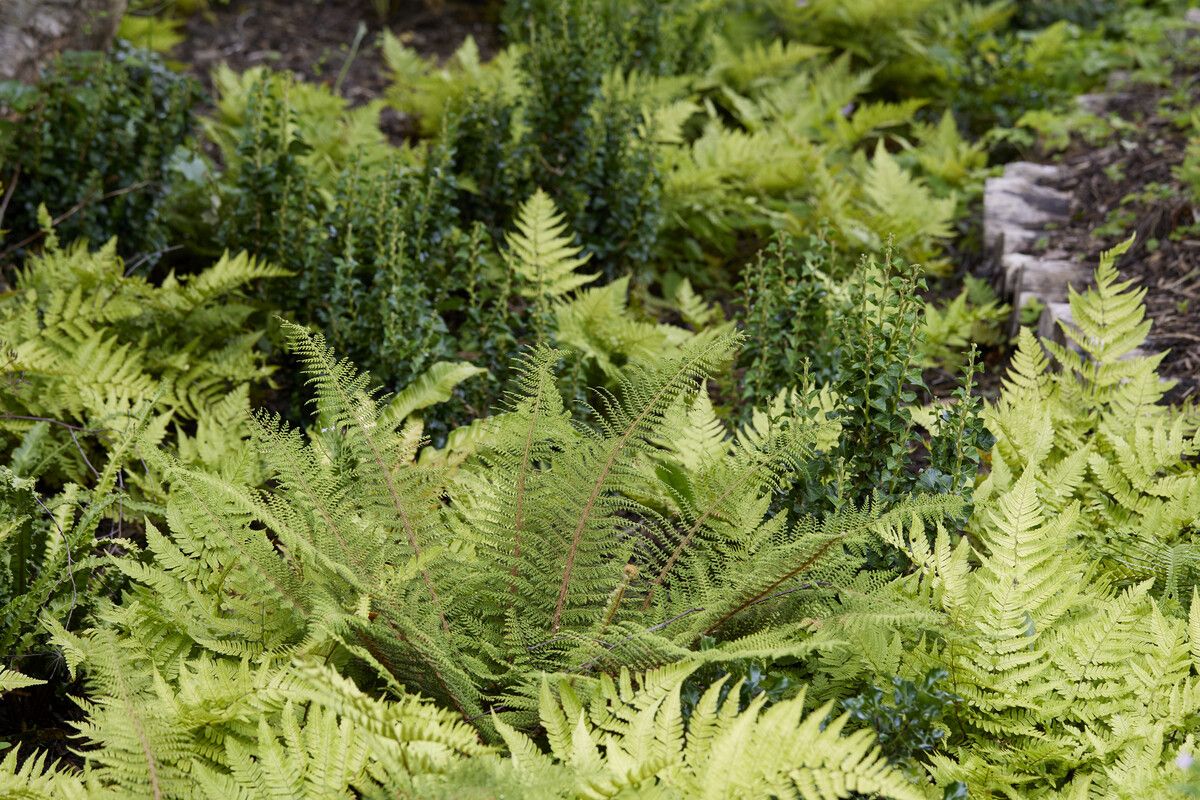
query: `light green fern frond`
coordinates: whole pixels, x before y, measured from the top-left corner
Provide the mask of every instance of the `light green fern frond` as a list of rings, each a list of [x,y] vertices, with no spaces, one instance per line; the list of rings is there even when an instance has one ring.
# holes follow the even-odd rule
[[[513,224],[514,230],[506,236],[508,247],[504,258],[513,272],[520,280],[520,289],[525,295],[547,302],[563,297],[579,287],[596,279],[598,274],[584,274],[576,271],[590,259],[590,254],[580,256],[582,248],[572,243],[564,217],[557,209],[548,194],[539,189],[519,208]]]
[[[0,695],[15,690],[38,685],[44,685],[46,681],[29,677],[9,668],[0,668]]]
[[[1170,384],[1159,379],[1156,370],[1162,356],[1141,353],[1149,327],[1142,303],[1145,290],[1134,290],[1130,281],[1119,281],[1114,260],[1130,246],[1131,240],[1104,254],[1096,274],[1096,287],[1071,295],[1075,324],[1064,327],[1072,347],[1037,341],[1031,333],[1023,331],[1000,398],[985,414],[989,428],[997,437],[992,473],[980,489],[985,495],[1034,463],[1039,465],[1041,500],[1057,513],[1076,502],[1081,511],[1075,535],[1089,544],[1113,577],[1128,585],[1153,578],[1157,595],[1183,600],[1200,578],[1200,548],[1194,538],[1200,512],[1200,472],[1193,460],[1200,447],[1195,416],[1186,408],[1172,408],[1161,401]],[[1060,369],[1052,369],[1048,353]]]
[[[581,797],[618,797],[622,792],[657,788],[691,798],[770,798],[785,794],[813,800],[833,800],[863,793],[908,800],[927,796],[891,767],[879,753],[868,730],[842,736],[846,716],[828,723],[831,703],[805,714],[804,693],[765,709],[762,695],[739,713],[736,700],[738,689],[717,681],[702,696],[685,728],[679,690],[692,668],[673,667],[634,678],[624,670],[616,681],[605,676],[589,687],[577,687],[566,681],[543,684],[539,709],[554,758],[576,772],[576,790]],[[507,737],[522,749],[528,749],[513,731]],[[545,762],[527,762],[531,769],[549,769]],[[730,699],[721,701],[727,688]]]
[[[874,230],[894,235],[897,243],[902,246],[924,237],[936,239],[949,237],[953,231],[950,225],[955,213],[956,201],[952,198],[936,198],[920,179],[904,171],[880,141],[864,174],[863,185],[864,201]]]

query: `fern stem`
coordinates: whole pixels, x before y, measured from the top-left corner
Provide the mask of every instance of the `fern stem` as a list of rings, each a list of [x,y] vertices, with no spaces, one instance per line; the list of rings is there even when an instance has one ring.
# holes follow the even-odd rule
[[[527,429],[522,454],[522,459],[517,478],[516,495],[514,501],[514,541],[510,573],[509,594],[516,595],[516,579],[519,573],[519,563],[521,555],[521,535],[525,520],[525,500],[527,488],[526,483],[530,463],[535,432],[542,408],[542,400],[546,382],[544,379],[539,381],[539,389],[534,405],[533,414]]]
[[[688,373],[701,356],[697,355],[683,364],[659,389],[627,427],[625,431],[612,448],[597,478],[594,482],[573,534],[567,557],[551,624],[551,633],[557,632],[560,626],[561,618],[565,605],[576,558],[583,533],[610,473],[615,465],[618,456],[636,432],[643,421],[650,415],[680,376]]]
[[[367,446],[370,450],[373,461],[383,478],[394,509],[400,517],[407,541],[415,556],[419,560],[422,553],[412,521],[400,497],[389,468],[378,449],[370,433],[370,429],[353,399],[345,396],[335,380],[333,383],[343,395],[342,403],[345,408],[356,409],[353,417]],[[422,579],[430,595],[444,632],[449,633],[448,621],[441,606],[440,599],[427,569],[422,568],[421,573]]]
[[[626,564],[623,570],[623,576],[613,594],[600,629],[601,633],[609,627],[615,617],[629,585],[638,576],[638,568],[632,564]]]
[[[460,701],[456,693],[451,690],[435,663],[425,657],[420,659],[429,666],[430,671],[447,698],[464,720],[469,720],[472,716]],[[406,634],[401,630],[389,619],[385,619],[386,625],[390,628],[400,641],[412,646]],[[369,640],[363,644],[375,658],[380,659],[380,655],[368,644]],[[413,647],[413,651],[420,657],[424,653],[420,647]],[[390,668],[394,676],[396,673],[394,668]],[[386,663],[381,658],[380,663]],[[360,632],[360,640],[363,638]]]
[[[701,635],[709,635],[719,628],[733,617],[769,596],[776,588],[806,570],[823,557],[826,552],[835,544],[845,538],[845,534],[830,539],[819,547],[816,552],[794,569],[779,578],[763,590],[757,593],[721,617],[714,623],[704,630]]]
[[[693,524],[679,541],[658,573],[652,580],[642,606],[643,611],[648,610],[654,594],[672,568],[683,553],[690,545],[701,528],[717,511],[725,501],[743,486],[745,482],[754,472],[758,464],[754,464],[743,472],[739,479],[731,483],[727,488],[705,511]]]

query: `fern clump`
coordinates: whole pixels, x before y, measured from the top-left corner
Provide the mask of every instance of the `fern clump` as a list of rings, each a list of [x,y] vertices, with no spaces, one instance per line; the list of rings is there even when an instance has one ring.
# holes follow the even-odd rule
[[[941,723],[945,732],[924,765],[939,787],[965,783],[971,796],[1171,796],[1183,776],[1172,763],[1177,754],[1190,759],[1200,665],[1194,658],[1198,596],[1188,570],[1164,555],[1192,547],[1189,502],[1200,481],[1186,454],[1189,411],[1161,404],[1164,388],[1153,372],[1158,358],[1134,353],[1147,333],[1139,295],[1117,279],[1113,253],[1106,253],[1096,274],[1096,287],[1071,297],[1076,323],[1065,331],[1078,350],[1045,343],[1062,370],[1052,373],[1045,351],[1026,330],[1000,399],[983,412],[996,437],[990,471],[974,492],[974,508],[959,540],[952,528],[913,522],[884,536],[913,562],[912,573],[885,583],[862,578],[829,619],[828,635],[845,638],[848,645],[820,654],[814,685],[819,693],[839,694],[860,682],[894,674],[912,681],[934,669],[946,670],[946,686],[957,698]],[[1142,449],[1134,459],[1124,438],[1161,447],[1156,474],[1166,492],[1155,494],[1144,485],[1112,481],[1157,451]]]
[[[1089,565],[1085,551],[1071,543],[1081,510],[1076,502],[1060,509],[1049,501],[1042,464],[1033,463],[1009,485],[990,477],[980,489],[970,537],[953,546],[942,529],[931,547],[918,524],[902,540],[918,570],[896,590],[945,614],[945,628],[899,659],[902,673],[942,667],[964,707],[946,721],[952,730],[943,750],[930,756],[930,771],[939,783],[966,782],[972,794],[986,796],[1018,787],[1027,797],[1086,791],[1148,795],[1166,791],[1176,778],[1167,754],[1183,746],[1200,699],[1194,690],[1198,667],[1189,650],[1189,623],[1166,613],[1149,595],[1150,581],[1121,590]]]
[[[926,795],[885,762],[867,731],[841,735],[846,716],[824,725],[829,705],[806,715],[803,695],[766,709],[758,702],[741,712],[718,699],[723,684],[712,685],[693,714],[686,737],[679,702],[680,686],[692,668],[679,666],[635,676],[626,672],[582,686],[543,680],[537,707],[551,750],[544,754],[529,737],[497,720],[506,756],[479,742],[471,728],[421,698],[374,699],[318,661],[269,662],[258,666],[230,659],[179,660],[171,672],[146,674],[145,654],[135,644],[102,631],[83,637],[58,634],[71,656],[72,669],[86,668],[93,699],[87,702],[88,720],[78,726],[87,745],[85,771],[79,773],[34,754],[20,763],[15,752],[0,763],[0,785],[29,798],[146,796],[181,797],[465,797],[483,790],[520,798],[707,796],[775,797],[781,785],[801,797],[846,798],[862,791],[915,800]],[[769,759],[740,761],[730,770],[729,752],[769,752]]]
[[[117,593],[122,582],[107,557],[134,549],[147,503],[163,499],[139,458],[139,449],[164,447],[195,467],[257,482],[258,464],[244,458],[250,386],[272,374],[257,344],[263,334],[249,329],[256,307],[244,297],[245,286],[285,274],[242,255],[224,257],[204,272],[184,277],[169,276],[159,284],[127,273],[114,240],[94,252],[83,242],[61,249],[52,230],[42,255],[29,258],[15,279],[15,288],[0,303],[0,338],[8,355],[0,388],[0,428],[11,456],[3,471],[4,557],[0,566],[0,647],[16,668],[41,676],[54,668],[54,654],[45,643],[39,617],[70,628],[85,624],[98,602]]]
[[[20,454],[23,475],[86,484],[98,478],[110,452],[118,454],[134,435],[145,435],[157,446],[171,434],[185,458],[194,463],[219,462],[228,443],[237,440],[239,427],[223,427],[248,408],[250,384],[272,374],[258,345],[263,333],[251,328],[256,308],[245,296],[248,286],[287,274],[243,255],[225,256],[207,270],[185,278],[170,274],[159,285],[137,275],[128,275],[114,240],[94,252],[83,242],[62,249],[53,234],[44,253],[30,258],[16,278],[16,289],[0,302],[0,339],[9,354],[0,391],[0,429]]]
[[[149,564],[122,567],[142,586],[124,624],[222,653],[248,656],[329,648],[393,690],[421,691],[488,732],[491,708],[515,725],[530,725],[531,676],[542,670],[595,672],[655,667],[684,657],[711,661],[807,652],[806,625],[793,615],[857,568],[856,553],[891,521],[915,513],[934,518],[957,512],[956,500],[927,498],[885,509],[850,506],[820,519],[768,514],[774,492],[835,432],[808,414],[762,417],[731,438],[702,399],[702,382],[731,357],[731,334],[698,337],[655,360],[627,365],[614,391],[600,394],[590,426],[574,424],[555,383],[555,352],[541,348],[523,359],[506,409],[472,430],[453,463],[416,457],[421,432],[399,405],[372,399],[367,378],[335,358],[322,339],[292,327],[289,335],[312,376],[319,425],[305,437],[269,415],[258,415],[256,438],[274,488],[267,494],[179,464],[161,464],[168,483],[167,529],[147,528]],[[720,644],[692,657],[691,649],[705,635]],[[221,597],[216,606],[197,598]]]
[[[1142,349],[1150,329],[1141,301],[1145,290],[1135,290],[1129,281],[1119,281],[1114,261],[1129,243],[1104,254],[1095,275],[1096,287],[1070,296],[1073,323],[1062,328],[1070,348],[1047,341],[1046,352],[1029,332],[1022,333],[1001,401],[987,413],[989,427],[996,433],[998,444],[993,465],[1005,474],[1019,474],[1029,462],[1041,461],[1054,486],[1053,501],[1057,508],[1078,501],[1082,512],[1077,535],[1119,580],[1132,584],[1150,580],[1163,597],[1186,602],[1198,580],[1196,526],[1200,516],[1200,472],[1194,457],[1200,453],[1199,420],[1189,407],[1175,408],[1162,401],[1171,384],[1159,379],[1156,370],[1164,355],[1147,355]]]

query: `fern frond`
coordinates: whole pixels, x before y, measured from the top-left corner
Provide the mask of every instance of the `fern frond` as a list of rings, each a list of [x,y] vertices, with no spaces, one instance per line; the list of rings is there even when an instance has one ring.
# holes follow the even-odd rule
[[[674,667],[634,677],[624,670],[616,681],[606,677],[588,686],[544,682],[540,702],[541,714],[555,758],[573,767],[578,776],[577,790],[586,796],[613,796],[624,790],[648,790],[655,786],[689,797],[725,797],[768,798],[785,793],[801,797],[834,800],[860,792],[916,800],[926,795],[886,764],[868,730],[842,736],[845,716],[827,725],[831,704],[805,715],[803,694],[765,709],[762,695],[739,713],[734,700],[721,701],[725,680],[712,685],[700,699],[684,732],[679,691],[692,668]],[[728,693],[731,699],[739,696],[735,685]]]
[[[595,280],[599,274],[583,274],[576,271],[590,259],[590,254],[580,255],[582,248],[572,243],[564,217],[557,209],[549,196],[539,188],[519,209],[513,224],[515,229],[506,236],[508,247],[504,257],[510,268],[521,280],[520,289],[526,295],[547,302],[563,297],[580,287]]]

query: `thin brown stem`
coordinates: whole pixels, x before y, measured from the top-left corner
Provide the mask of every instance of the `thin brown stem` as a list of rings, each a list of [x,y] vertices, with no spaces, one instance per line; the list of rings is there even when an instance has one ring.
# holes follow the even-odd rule
[[[95,198],[86,198],[80,201],[63,213],[51,220],[51,227],[57,226],[88,206],[92,204],[143,189],[150,185],[150,181],[140,181],[128,186],[105,193]],[[45,235],[44,231],[39,230],[17,243],[0,252],[0,258],[4,258],[12,253],[21,249]]]
[[[551,623],[551,632],[558,632],[566,602],[575,561],[583,534],[618,457],[638,430],[641,424],[656,408],[678,378],[692,369],[697,359],[689,359],[660,387],[658,391],[643,407],[611,449],[593,485],[573,533]]]
[[[840,536],[831,539],[823,544],[808,558],[795,568],[771,583],[768,587],[744,601],[735,608],[725,614],[703,631],[706,636],[719,628],[734,616],[768,598],[780,585],[802,573],[823,557],[830,548],[844,537]]]

